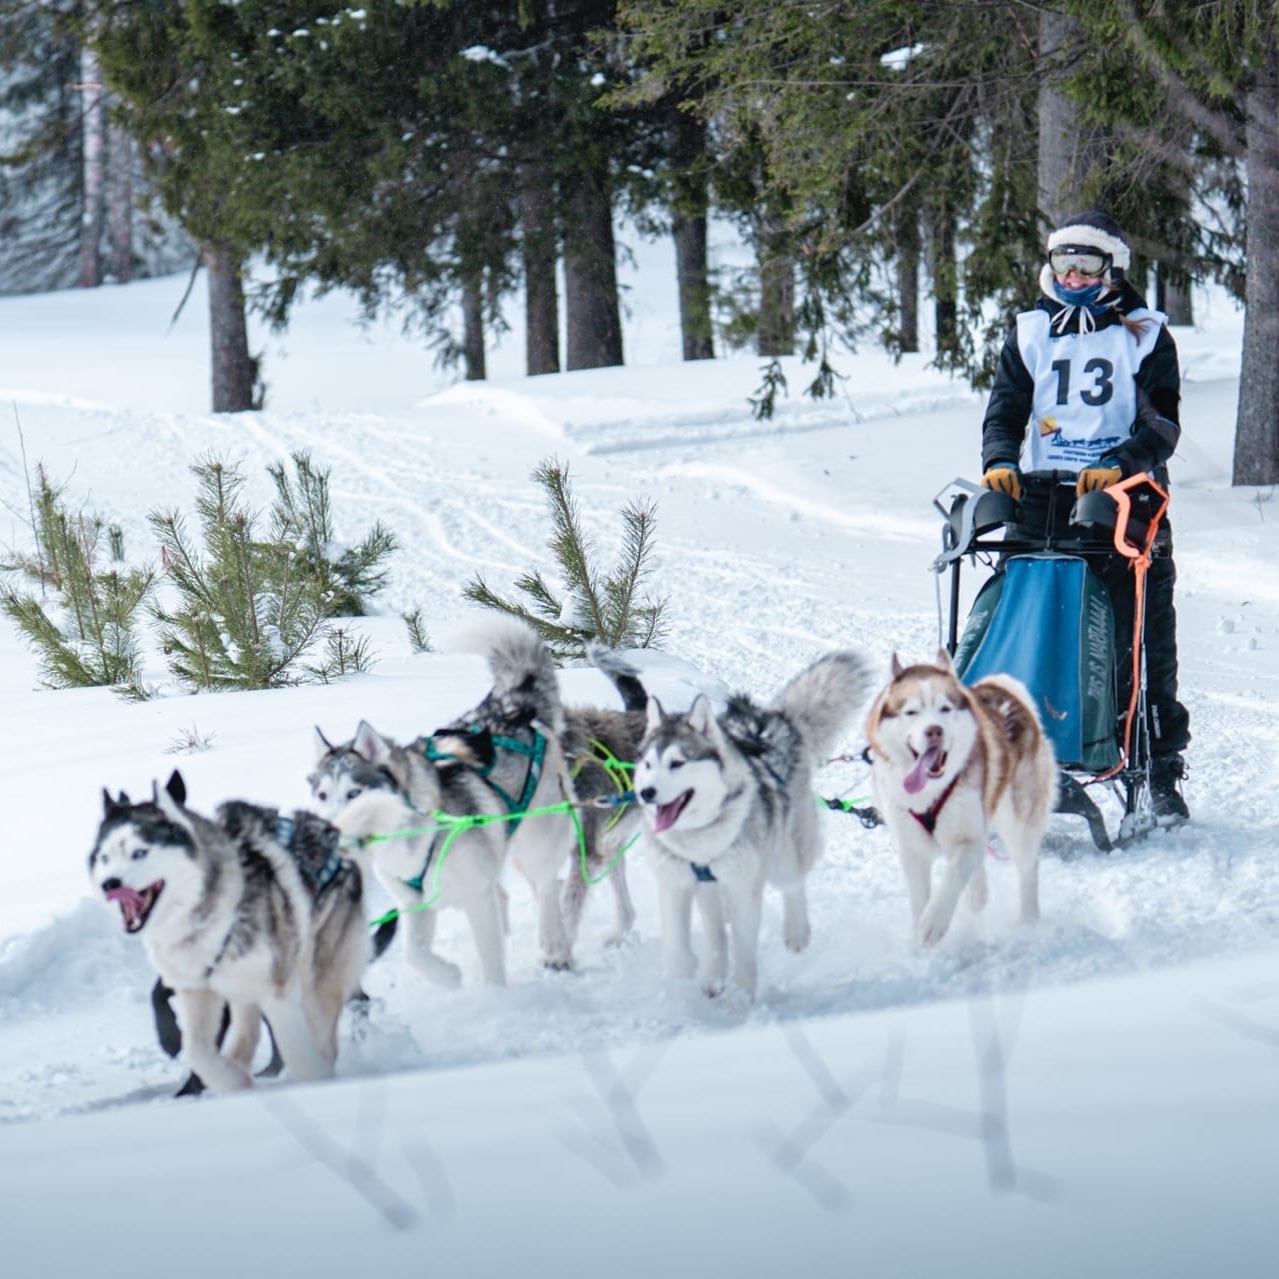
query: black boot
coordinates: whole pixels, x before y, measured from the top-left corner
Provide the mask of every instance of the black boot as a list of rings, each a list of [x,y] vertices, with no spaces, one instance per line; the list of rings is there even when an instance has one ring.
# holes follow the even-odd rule
[[[1184,761],[1180,754],[1155,755],[1152,760],[1151,775],[1152,805],[1154,814],[1159,825],[1163,827],[1175,827],[1189,820],[1189,811],[1178,784],[1185,775]]]

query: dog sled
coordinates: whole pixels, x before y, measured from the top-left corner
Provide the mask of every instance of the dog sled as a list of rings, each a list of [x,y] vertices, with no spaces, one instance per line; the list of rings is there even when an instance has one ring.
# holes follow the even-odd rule
[[[1024,473],[1021,500],[957,478],[937,495],[933,503],[943,518],[941,551],[934,561],[942,607],[942,580],[948,582],[946,645],[965,684],[997,672],[1011,674],[1023,682],[1034,697],[1045,733],[1053,743],[1061,773],[1057,811],[1084,817],[1096,848],[1106,852],[1144,837],[1156,824],[1151,795],[1151,754],[1146,707],[1144,622],[1145,579],[1169,496],[1150,476],[1142,474],[1076,498],[1074,474],[1049,471]],[[1115,571],[1118,556],[1135,576],[1131,665],[1121,672],[1116,661],[1116,617],[1103,574]],[[960,624],[963,565],[991,570],[975,594],[962,630]],[[1118,799],[1122,815],[1113,837],[1092,788],[1110,790]]]

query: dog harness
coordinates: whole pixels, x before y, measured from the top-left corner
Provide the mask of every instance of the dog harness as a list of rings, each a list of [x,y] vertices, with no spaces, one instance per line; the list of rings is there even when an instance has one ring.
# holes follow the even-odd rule
[[[281,814],[277,818],[276,841],[290,853],[317,900],[332,884],[341,870],[345,859],[338,852],[339,830],[328,825],[324,831],[317,831],[318,822],[308,822],[305,833],[295,818]],[[323,842],[318,850],[313,847],[317,833]],[[316,852],[324,852],[327,844],[327,853],[322,862],[315,856]]]
[[[546,749],[546,738],[542,733],[532,729],[532,741],[527,743],[510,736],[491,734],[479,724],[472,724],[449,732],[466,733],[475,736],[486,735],[494,748],[526,757],[528,761],[523,788],[518,800],[502,788],[491,776],[496,766],[496,759],[485,765],[477,765],[448,752],[437,750],[433,737],[422,738],[422,749],[427,759],[435,763],[455,763],[470,768],[479,775],[501,799],[514,817],[510,825],[508,837],[513,836],[531,802],[540,781]]]
[[[938,798],[923,814],[908,808],[910,814],[929,835],[933,835],[940,812],[952,794],[962,774],[958,771]]]
[[[695,878],[699,882],[710,883],[717,882],[716,878],[709,866],[690,862],[690,866]]]

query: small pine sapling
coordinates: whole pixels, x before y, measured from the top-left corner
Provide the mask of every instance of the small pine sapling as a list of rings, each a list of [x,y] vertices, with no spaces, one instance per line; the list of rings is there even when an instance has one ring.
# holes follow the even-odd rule
[[[271,514],[271,541],[292,544],[300,569],[314,578],[328,617],[365,616],[369,599],[385,586],[388,572],[383,563],[396,546],[394,535],[378,521],[361,543],[338,550],[334,535],[329,488],[330,470],[316,468],[307,452],[291,454],[295,474],[291,479],[282,463],[267,466],[277,491]]]
[[[19,567],[43,584],[42,599],[7,587],[0,592],[0,608],[15,623],[39,657],[43,682],[53,688],[109,686],[131,698],[145,698],[140,679],[140,659],[135,633],[136,614],[153,588],[154,574],[145,570],[98,569],[95,563],[104,524],[99,518],[68,513],[42,470],[34,505],[37,558],[18,557]],[[51,605],[46,591],[56,592],[56,603]]]
[[[572,494],[567,467],[552,459],[539,465],[532,478],[544,489],[554,533],[547,544],[560,567],[566,589],[562,599],[535,568],[522,575],[514,584],[532,601],[527,604],[500,597],[478,575],[464,588],[464,596],[475,603],[520,617],[532,624],[559,660],[584,658],[592,641],[611,647],[649,647],[661,640],[666,600],[639,599],[639,591],[651,568],[656,506],[644,501],[629,503],[622,510],[622,550],[614,572],[603,575],[593,562],[592,547],[582,531],[580,516]]]
[[[191,467],[201,486],[196,504],[203,553],[188,534],[183,516],[175,510],[154,512],[148,517],[161,543],[163,565],[180,598],[174,607],[152,606],[170,668],[179,679],[194,689],[267,688],[295,682],[289,668],[321,637],[326,610],[314,576],[305,571],[292,544],[257,540],[257,515],[243,507],[239,498],[244,481],[237,468],[209,455]]]

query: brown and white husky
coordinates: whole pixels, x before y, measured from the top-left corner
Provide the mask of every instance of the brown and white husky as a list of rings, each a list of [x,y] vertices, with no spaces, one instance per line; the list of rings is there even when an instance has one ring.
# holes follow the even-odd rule
[[[1012,676],[993,675],[965,688],[943,647],[933,663],[904,666],[894,653],[890,681],[873,705],[867,723],[877,805],[895,843],[906,879],[916,936],[922,945],[935,945],[945,935],[964,888],[975,912],[985,907],[988,892],[983,859],[991,831],[998,835],[1020,878],[1020,919],[1031,922],[1038,918],[1038,858],[1040,845],[1058,794],[1058,774],[1054,755],[1027,689]],[[940,883],[932,885],[933,862],[942,859]]]

